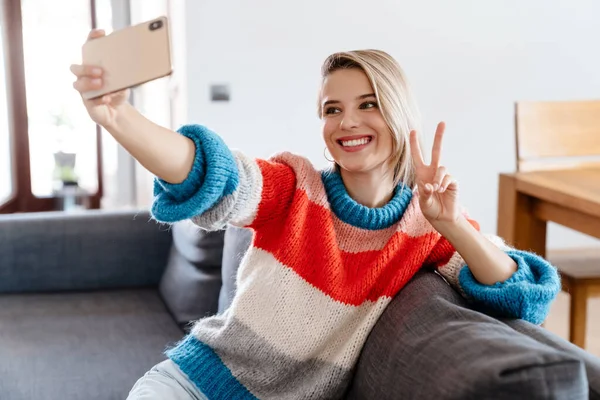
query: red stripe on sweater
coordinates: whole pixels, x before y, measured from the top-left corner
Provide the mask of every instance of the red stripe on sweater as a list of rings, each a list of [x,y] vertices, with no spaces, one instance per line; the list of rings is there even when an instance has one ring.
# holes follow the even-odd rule
[[[290,205],[296,190],[296,176],[293,170],[289,165],[260,159],[256,160],[263,178],[261,197],[256,217],[249,227],[257,229],[264,224],[274,220],[279,220],[285,216],[284,213],[289,211]]]
[[[340,251],[337,245],[335,232],[330,211],[311,202],[303,190],[296,190],[287,218],[271,219],[271,223],[257,230],[254,242],[255,246],[271,253],[279,262],[292,269],[304,279],[334,299],[347,304],[358,305],[367,300],[375,301],[383,296],[393,296],[402,288],[421,266],[437,239],[434,233],[415,238],[397,231],[381,251],[368,251],[354,254]],[[311,249],[303,253],[301,249]]]

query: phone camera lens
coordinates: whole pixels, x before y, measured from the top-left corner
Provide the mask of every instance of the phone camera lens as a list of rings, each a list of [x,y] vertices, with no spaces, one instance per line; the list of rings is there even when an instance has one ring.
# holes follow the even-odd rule
[[[155,21],[151,23],[150,23],[149,27],[151,31],[156,30],[162,27],[163,25],[162,21],[158,20],[160,21]]]

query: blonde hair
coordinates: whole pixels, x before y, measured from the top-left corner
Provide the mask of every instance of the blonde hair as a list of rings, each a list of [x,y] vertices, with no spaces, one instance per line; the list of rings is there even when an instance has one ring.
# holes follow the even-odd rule
[[[356,68],[362,70],[368,78],[373,89],[383,117],[392,134],[393,144],[391,163],[394,167],[393,169],[394,185],[401,183],[412,188],[415,182],[415,173],[411,155],[409,135],[411,130],[416,130],[420,133],[420,115],[414,98],[404,73],[397,61],[387,53],[379,50],[356,50],[352,51],[334,53],[327,58],[322,65],[321,76],[323,81],[332,73],[338,70]],[[322,118],[321,94],[319,94],[318,110],[319,118]]]

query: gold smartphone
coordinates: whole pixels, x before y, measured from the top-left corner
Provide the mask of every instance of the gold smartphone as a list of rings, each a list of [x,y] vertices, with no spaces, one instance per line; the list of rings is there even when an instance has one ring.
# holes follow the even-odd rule
[[[87,65],[100,66],[103,70],[103,87],[99,89],[81,93],[84,99],[92,99],[121,90],[138,86],[144,83],[170,75],[172,71],[170,37],[167,17],[162,16],[156,19],[115,31],[108,35],[87,41],[82,47],[82,64]]]

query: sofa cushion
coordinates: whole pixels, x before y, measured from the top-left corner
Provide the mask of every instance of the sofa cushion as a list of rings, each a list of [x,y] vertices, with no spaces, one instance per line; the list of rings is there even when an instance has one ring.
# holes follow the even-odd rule
[[[75,291],[157,286],[165,267],[172,241],[170,231],[152,220],[147,212],[132,210],[87,210],[78,213],[46,212],[0,215],[0,293],[45,292],[71,290]]]
[[[224,231],[208,232],[199,228],[188,220],[176,223],[172,226],[173,244],[167,265],[159,285],[159,292],[176,322],[184,329],[190,328],[192,322],[200,318],[210,316],[216,313],[218,308],[219,295],[221,290],[221,265],[223,250]]]
[[[237,273],[241,260],[247,251],[251,243],[253,235],[252,230],[233,226],[229,226],[226,231],[224,240],[224,244],[222,260],[222,286],[220,294],[218,311],[220,313],[224,312],[230,305],[236,292],[236,279]]]
[[[500,321],[468,308],[464,300],[436,273],[424,269],[395,297],[379,319],[368,338],[359,360],[348,399],[376,398],[381,400],[402,398],[469,399],[537,399],[558,398],[579,399],[587,398],[588,390],[584,366],[577,356],[551,347],[516,331]]]
[[[95,400],[124,399],[135,382],[151,367],[165,358],[163,351],[182,337],[183,333],[171,319],[155,288],[129,290],[107,291],[83,293],[0,295],[0,398],[8,400],[51,399],[71,400],[80,399]]]

